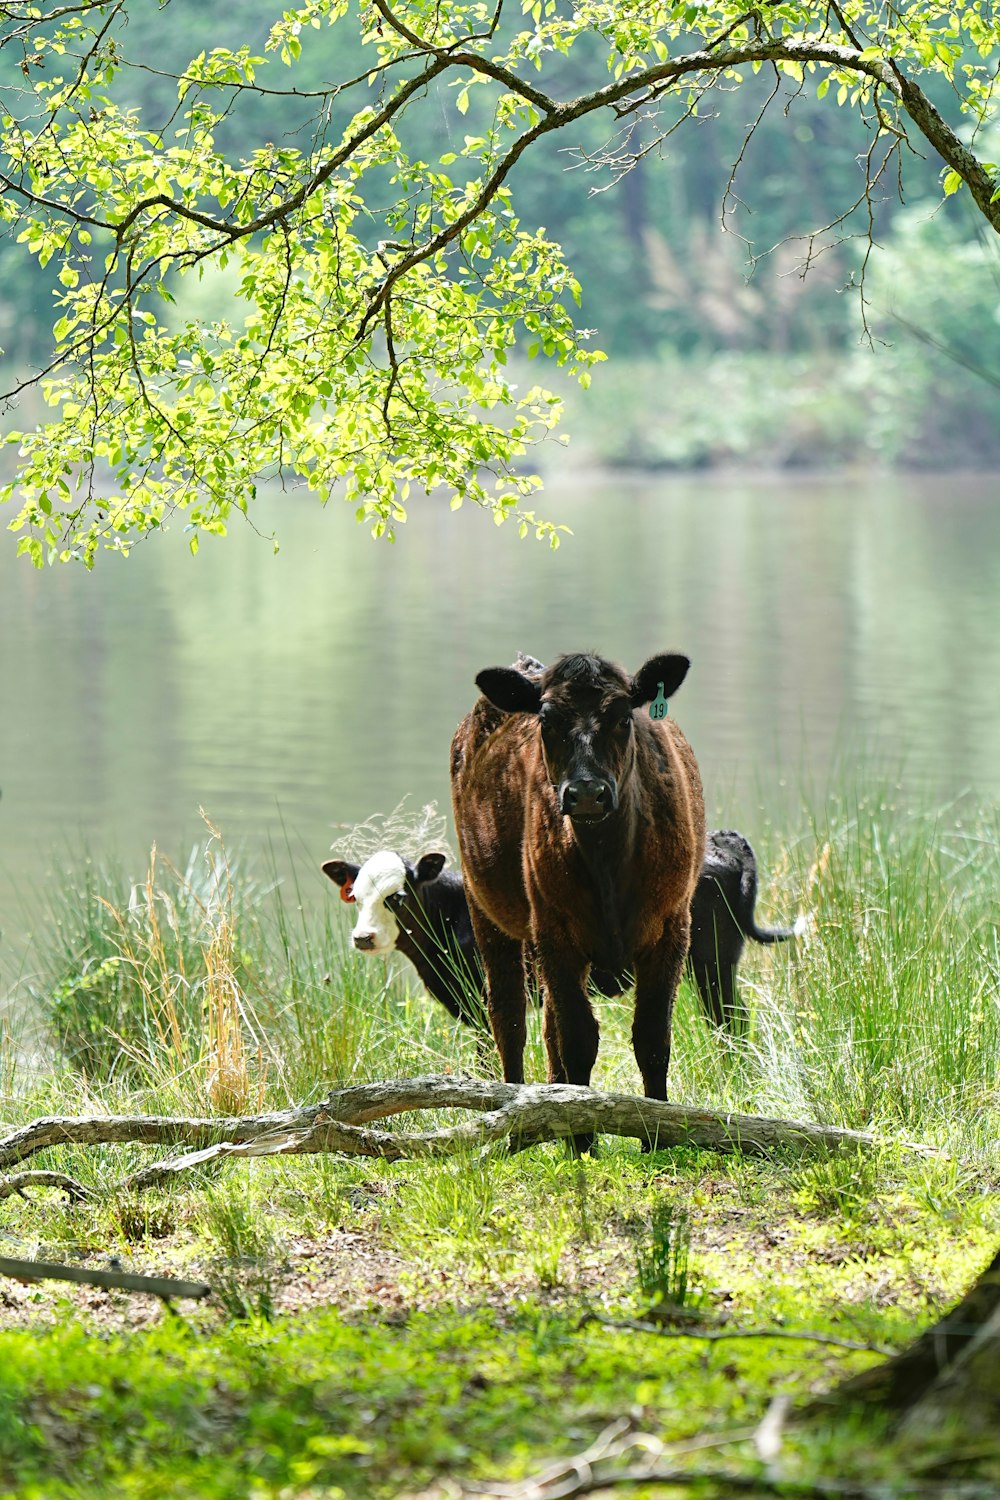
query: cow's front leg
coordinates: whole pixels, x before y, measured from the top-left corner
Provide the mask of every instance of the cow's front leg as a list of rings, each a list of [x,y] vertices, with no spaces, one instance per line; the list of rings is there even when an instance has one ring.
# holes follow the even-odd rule
[[[523,1061],[526,1036],[526,1000],[524,967],[521,943],[503,932],[477,905],[472,897],[468,895],[469,910],[485,973],[487,993],[487,1011],[491,1029],[499,1054],[505,1082],[519,1084],[525,1082]]]
[[[673,1006],[687,953],[690,933],[690,919],[687,910],[668,919],[659,942],[637,959],[634,1021],[632,1030],[633,1048],[642,1078],[646,1097],[666,1100]]]
[[[548,1081],[589,1085],[598,1050],[599,1028],[586,992],[587,965],[575,951],[547,938],[535,938],[535,956],[544,996],[543,1030],[548,1060]]]
[[[547,1053],[549,1082],[589,1085],[598,1050],[599,1028],[586,991],[588,966],[577,953],[550,940],[536,939],[535,948],[536,962],[543,989],[543,1035]],[[591,1151],[595,1135],[588,1132],[574,1135],[569,1143],[576,1154]]]

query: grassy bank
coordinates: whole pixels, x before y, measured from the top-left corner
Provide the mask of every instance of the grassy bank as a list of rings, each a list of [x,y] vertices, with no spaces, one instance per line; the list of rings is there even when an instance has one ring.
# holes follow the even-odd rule
[[[1000,467],[1000,440],[996,420],[996,380],[905,339],[896,347],[891,344],[807,354],[723,351],[677,356],[663,350],[653,359],[617,357],[596,370],[590,391],[558,387],[566,403],[564,430],[571,436],[568,459],[578,469],[601,466],[658,472],[722,468],[949,472]],[[559,449],[553,463],[564,468],[568,457]]]
[[[742,974],[752,1022],[747,1040],[727,1045],[709,1030],[687,985],[679,1000],[670,1083],[674,1100],[873,1129],[885,1146],[867,1157],[756,1160],[680,1150],[643,1155],[630,1142],[604,1141],[596,1158],[573,1162],[556,1146],[429,1164],[294,1158],[217,1163],[140,1197],[113,1185],[150,1155],[141,1147],[55,1148],[30,1163],[66,1171],[97,1194],[81,1204],[41,1190],[0,1202],[3,1253],[202,1277],[216,1288],[211,1302],[170,1315],[144,1297],[7,1282],[0,1285],[0,1494],[240,1497],[457,1495],[460,1480],[513,1479],[584,1448],[621,1416],[668,1445],[751,1429],[777,1393],[804,1397],[906,1342],[971,1281],[995,1250],[1000,1007],[995,929],[1000,833],[991,814],[942,817],[895,803],[890,792],[834,797],[805,815],[799,836],[761,849],[763,918],[809,914],[809,939],[774,950],[749,949]],[[213,837],[183,871],[157,857],[139,890],[94,863],[68,875],[47,918],[50,942],[30,997],[48,1037],[52,1066],[28,1072],[14,1036],[5,1037],[2,1118],[12,1124],[43,1114],[247,1111],[315,1100],[335,1084],[477,1067],[473,1040],[420,992],[414,976],[345,954],[346,918],[334,900],[317,915],[264,876],[235,868]],[[786,1474],[893,1473],[893,1449],[870,1439],[849,1450],[814,1437],[792,1441]],[[604,1002],[597,1085],[636,1090],[627,1000]],[[756,1472],[746,1438],[677,1459],[693,1467]],[[545,1076],[536,1018],[529,1047],[529,1077]],[[899,1148],[904,1139],[942,1147],[940,1156],[914,1157]],[[663,1318],[663,1302],[683,1302],[692,1321]]]

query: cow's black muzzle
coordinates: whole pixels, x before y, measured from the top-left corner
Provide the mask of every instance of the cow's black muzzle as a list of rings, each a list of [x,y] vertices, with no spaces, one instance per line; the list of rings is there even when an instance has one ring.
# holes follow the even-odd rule
[[[590,776],[579,776],[563,782],[560,792],[560,805],[562,813],[575,821],[586,823],[598,822],[616,809],[618,800],[616,785],[604,779]]]

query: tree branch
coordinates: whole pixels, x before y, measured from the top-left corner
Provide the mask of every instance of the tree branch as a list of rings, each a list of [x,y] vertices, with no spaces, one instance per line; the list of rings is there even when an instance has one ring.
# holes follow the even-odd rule
[[[50,1171],[25,1171],[0,1179],[0,1201],[15,1194],[27,1199],[25,1187],[51,1187],[63,1191],[71,1201],[84,1201],[97,1195],[72,1178],[60,1172]]]
[[[632,97],[641,83],[643,92],[630,107],[661,98],[665,87],[700,72],[718,73],[759,61],[813,63],[855,72],[889,88],[943,160],[961,176],[987,220],[1000,232],[1000,200],[993,202],[994,184],[990,174],[961,142],[920,89],[885,60],[865,57],[853,48],[831,43],[770,40],[722,51],[701,51],[688,54],[625,76],[599,90],[561,104],[549,101],[543,120],[521,135],[503,156],[473,202],[457,219],[408,253],[394,265],[374,295],[359,328],[358,339],[364,338],[394,285],[412,268],[432,257],[456,239],[486,209],[523,152],[537,140],[584,116]],[[480,68],[482,60],[474,58],[467,65]],[[453,63],[458,55],[448,54]],[[434,54],[443,60],[444,52]]]
[[[204,212],[167,195],[157,194],[143,198],[119,221],[101,219],[52,200],[37,197],[5,176],[4,186],[27,201],[82,224],[109,229],[120,240],[143,214],[157,206],[232,240],[251,236],[291,216],[361,145],[399,113],[413,95],[446,70],[464,66],[492,78],[539,110],[545,118],[515,141],[502,158],[470,208],[453,223],[415,248],[394,266],[363,323],[364,329],[381,309],[385,292],[408,270],[442,250],[488,206],[519,157],[536,140],[594,112],[641,93],[633,106],[662,97],[664,89],[698,73],[716,74],[757,62],[814,64],[859,74],[887,87],[945,163],[960,175],[986,219],[1000,232],[1000,201],[992,202],[995,184],[986,169],[961,141],[920,88],[889,61],[865,56],[853,47],[818,41],[775,39],[757,40],[725,50],[698,50],[628,74],[598,90],[561,103],[525,82],[514,70],[459,48],[435,48],[404,27],[399,33],[428,56],[427,66],[414,78],[402,83],[392,99],[332,155],[294,192],[245,224]],[[377,10],[397,29],[401,26],[384,0],[375,0]]]
[[[131,1142],[187,1147],[182,1155],[153,1163],[118,1184],[131,1190],[145,1188],[195,1166],[224,1157],[335,1153],[392,1160],[440,1158],[506,1141],[514,1150],[591,1131],[634,1138],[653,1150],[684,1146],[721,1152],[767,1153],[777,1149],[807,1154],[871,1149],[876,1143],[871,1134],[804,1122],[709,1111],[571,1085],[512,1085],[442,1075],[355,1086],[332,1092],[322,1103],[248,1117],[206,1118],[140,1116],[122,1117],[52,1117],[38,1120],[0,1139],[0,1170],[9,1168],[44,1150],[60,1145],[90,1145]],[[367,1122],[425,1109],[463,1109],[480,1113],[481,1119],[421,1132],[397,1133],[366,1129]],[[929,1153],[929,1148],[911,1144],[905,1149]]]
[[[167,1301],[175,1298],[200,1299],[212,1294],[210,1285],[171,1278],[146,1276],[117,1270],[79,1267],[56,1263],[0,1257],[0,1274],[23,1281],[46,1280],[57,1280],[112,1289],[151,1293]]]
[[[610,1329],[648,1333],[662,1339],[690,1339],[708,1342],[718,1342],[730,1340],[784,1340],[809,1342],[853,1352],[879,1354],[886,1358],[893,1358],[897,1351],[885,1347],[806,1330],[776,1328],[720,1328],[699,1326],[685,1327],[666,1327],[661,1323],[640,1319],[611,1317],[591,1310],[581,1320],[581,1326],[593,1322]]]

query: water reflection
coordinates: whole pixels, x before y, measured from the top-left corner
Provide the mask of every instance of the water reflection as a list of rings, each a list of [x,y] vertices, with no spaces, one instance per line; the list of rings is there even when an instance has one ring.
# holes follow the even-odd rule
[[[373,543],[346,510],[288,497],[268,501],[257,520],[280,533],[280,554],[240,522],[229,539],[189,558],[181,534],[140,547],[127,564],[108,557],[91,577],[67,568],[40,574],[0,551],[0,927],[0,983],[11,979],[27,924],[25,899],[74,845],[121,852],[140,875],[151,842],[180,858],[201,831],[198,806],[251,852],[288,839],[306,886],[336,836],[333,826],[392,808],[404,794],[448,806],[447,751],[453,727],[472,701],[474,672],[524,649],[547,659],[565,649],[597,649],[633,668],[656,649],[689,652],[694,668],[672,707],[702,762],[711,817],[756,833],[767,816],[792,817],[781,783],[824,777],[835,755],[873,755],[937,797],[968,787],[988,798],[1000,793],[1000,518],[996,479],[685,477],[653,482],[616,478],[549,487],[543,504],[576,535],[555,555],[472,512],[425,503],[394,547]]]

